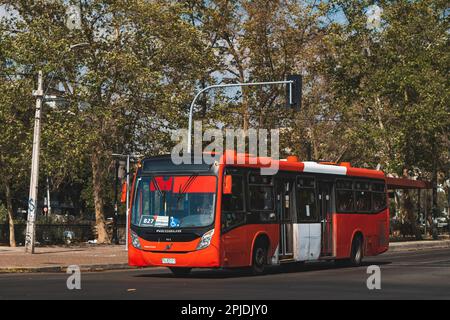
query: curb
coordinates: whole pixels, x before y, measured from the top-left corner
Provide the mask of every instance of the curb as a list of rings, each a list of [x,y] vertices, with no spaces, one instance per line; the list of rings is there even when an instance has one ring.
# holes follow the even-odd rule
[[[429,240],[431,241],[410,242],[396,243],[392,243],[390,244],[388,252],[392,252],[413,251],[417,251],[429,249],[443,249],[450,248],[450,240],[443,240],[433,241]]]
[[[388,252],[392,253],[399,252],[408,252],[419,251],[429,249],[443,249],[450,248],[450,240],[442,240],[438,241],[430,241],[408,242],[395,242],[390,244]],[[57,265],[59,266],[35,267],[16,267],[0,268],[0,274],[29,273],[66,273],[68,266],[64,265]],[[123,270],[142,269],[137,267],[130,267],[126,262],[121,264],[108,264],[86,265],[80,265],[80,272],[96,272],[118,270]]]
[[[68,266],[64,266],[60,265],[61,266],[41,267],[16,267],[0,268],[0,274],[11,273],[66,273]],[[98,265],[80,265],[80,272],[95,272],[115,270],[135,269],[127,264],[100,264]]]

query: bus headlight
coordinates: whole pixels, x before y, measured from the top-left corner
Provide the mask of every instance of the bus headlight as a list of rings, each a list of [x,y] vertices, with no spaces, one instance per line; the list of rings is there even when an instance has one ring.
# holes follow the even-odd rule
[[[210,244],[213,236],[214,234],[214,229],[213,229],[204,234],[201,239],[197,247],[197,250],[205,249],[205,248],[209,247]]]
[[[141,244],[139,238],[135,232],[131,230],[130,232],[132,245],[137,249],[141,250],[142,249]]]

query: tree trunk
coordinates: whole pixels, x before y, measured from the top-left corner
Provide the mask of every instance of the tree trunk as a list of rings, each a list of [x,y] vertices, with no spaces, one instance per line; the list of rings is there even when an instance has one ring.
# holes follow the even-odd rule
[[[95,148],[95,149],[91,157],[92,170],[93,178],[93,190],[95,210],[96,223],[97,235],[97,243],[101,244],[110,243],[110,239],[106,227],[104,211],[104,203],[102,189],[102,171],[101,154],[99,148]]]
[[[438,181],[437,158],[437,152],[435,147],[435,143],[434,142],[432,150],[433,155],[435,155],[432,160],[432,215],[433,219],[436,218],[436,214],[438,213],[438,195],[437,191]]]
[[[407,190],[403,190],[403,208],[405,211],[407,221],[410,223],[410,233],[415,236],[417,240],[420,240],[421,236],[419,231],[418,233],[417,222],[417,218],[414,209],[414,204],[412,200],[412,195],[410,190],[406,189]],[[403,169],[403,177],[407,179],[410,179],[407,169]]]
[[[406,212],[406,216],[408,220],[410,223],[411,229],[411,233],[415,236],[417,240],[421,240],[421,235],[418,228],[417,227],[417,219],[416,215],[414,211],[414,205],[412,199],[411,191],[409,190],[404,190],[404,194],[403,192],[404,198],[404,208]]]
[[[11,188],[9,182],[6,182],[6,202],[8,214],[9,230],[9,242],[11,247],[16,247],[15,233],[14,224],[14,213],[13,209],[12,202]]]

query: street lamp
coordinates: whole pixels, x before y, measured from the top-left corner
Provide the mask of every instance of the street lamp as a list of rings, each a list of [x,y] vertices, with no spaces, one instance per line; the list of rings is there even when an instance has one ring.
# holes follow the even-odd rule
[[[49,82],[49,84],[46,91],[43,90],[43,71],[38,71],[38,89],[32,93],[36,98],[35,125],[34,126],[33,143],[32,160],[30,186],[28,205],[28,211],[25,244],[25,252],[33,254],[35,250],[35,231],[36,213],[38,202],[37,200],[38,194],[39,165],[41,132],[41,117],[42,105],[46,94],[54,77],[54,74]],[[61,58],[62,61],[66,54],[76,48],[87,45],[87,43],[79,43],[69,47],[68,51],[65,52]]]

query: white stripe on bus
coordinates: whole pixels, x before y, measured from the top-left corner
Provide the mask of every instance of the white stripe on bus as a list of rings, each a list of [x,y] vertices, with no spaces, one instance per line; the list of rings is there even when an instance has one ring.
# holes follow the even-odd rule
[[[342,175],[346,175],[347,173],[347,168],[343,166],[339,166],[327,165],[319,164],[315,162],[303,162],[304,164],[304,172],[318,173],[331,174]]]

